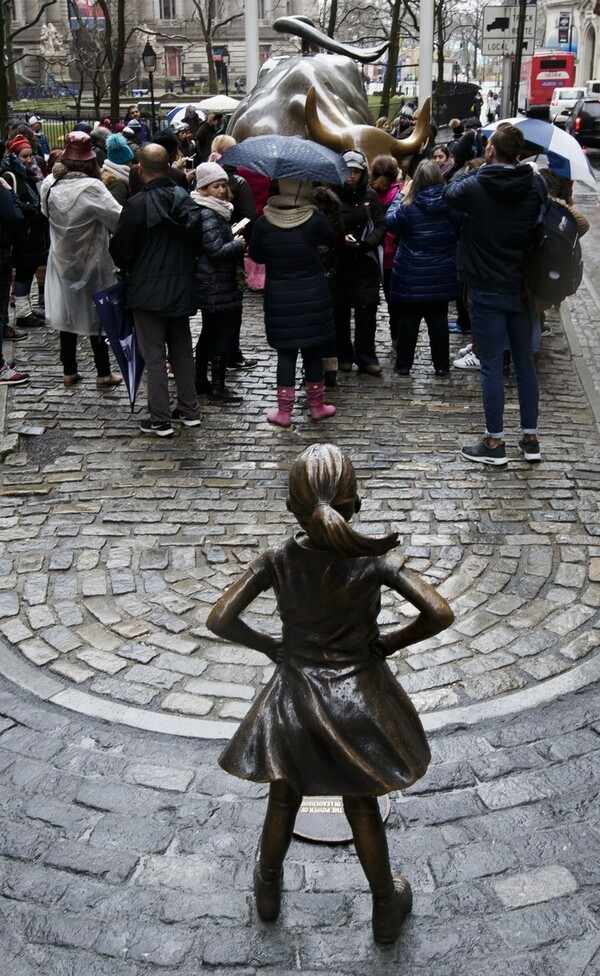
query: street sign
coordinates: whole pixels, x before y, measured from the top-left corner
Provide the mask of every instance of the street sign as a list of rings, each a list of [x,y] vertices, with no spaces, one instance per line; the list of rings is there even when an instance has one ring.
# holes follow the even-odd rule
[[[496,56],[516,53],[516,41],[518,34],[520,6],[510,5],[503,6],[483,7],[483,31],[482,54],[486,56]],[[522,54],[529,55],[534,53],[537,8],[533,6],[528,6],[525,11],[525,15]]]

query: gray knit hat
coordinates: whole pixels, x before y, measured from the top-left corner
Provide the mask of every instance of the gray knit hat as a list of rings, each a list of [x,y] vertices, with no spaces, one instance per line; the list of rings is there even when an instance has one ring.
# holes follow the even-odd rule
[[[196,188],[202,188],[209,185],[214,182],[221,180],[228,180],[228,175],[224,169],[216,163],[212,162],[206,162],[199,165],[196,169]]]

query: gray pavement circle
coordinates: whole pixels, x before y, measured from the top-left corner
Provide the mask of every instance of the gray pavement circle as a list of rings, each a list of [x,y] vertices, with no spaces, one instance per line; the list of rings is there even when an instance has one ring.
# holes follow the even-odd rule
[[[600,548],[597,491],[600,468],[600,306],[594,282],[599,280],[600,222],[596,195],[583,193],[591,228],[582,242],[587,275],[577,295],[546,316],[549,329],[539,359],[543,463],[530,466],[517,455],[518,407],[513,373],[506,378],[507,470],[489,471],[460,459],[459,446],[480,435],[482,416],[478,373],[455,369],[444,379],[433,377],[426,335],[421,335],[410,379],[393,374],[385,305],[379,307],[377,342],[384,378],[342,374],[330,397],[339,409],[335,417],[316,425],[309,418],[300,388],[290,430],[273,429],[263,417],[273,398],[274,364],[264,336],[261,295],[249,294],[244,299],[244,348],[259,358],[256,370],[228,372],[228,382],[245,395],[238,410],[201,404],[202,427],[181,431],[168,443],[144,440],[137,430],[145,399],[142,387],[137,414],[130,415],[123,391],[97,392],[88,349],[79,348],[84,382],[69,391],[62,386],[56,336],[47,329],[32,329],[17,351],[33,374],[30,386],[0,391],[0,448],[4,456],[0,502],[0,673],[46,700],[84,714],[170,734],[212,738],[229,737],[273,671],[268,659],[214,639],[203,623],[215,599],[256,553],[289,533],[293,522],[284,507],[286,472],[291,459],[313,440],[333,440],[354,458],[364,502],[360,517],[365,532],[398,529],[407,561],[449,600],[457,617],[450,631],[390,659],[391,666],[431,730],[507,714],[545,702],[598,679],[600,632]],[[266,594],[251,608],[258,627],[275,627],[274,596]],[[384,593],[380,620],[383,628],[413,611]],[[452,356],[466,339],[450,334]]]

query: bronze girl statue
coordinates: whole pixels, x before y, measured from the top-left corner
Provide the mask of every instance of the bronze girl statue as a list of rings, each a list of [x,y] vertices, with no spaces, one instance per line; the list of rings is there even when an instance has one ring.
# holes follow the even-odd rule
[[[296,534],[256,558],[245,573],[226,591],[208,616],[207,625],[217,635],[265,654],[278,666],[218,761],[227,772],[250,781],[271,783],[254,882],[257,909],[262,920],[275,920],[279,914],[285,857],[303,795],[341,795],[357,853],[373,894],[373,938],[383,944],[394,942],[412,905],[412,891],[405,877],[392,878],[386,837],[376,797],[409,786],[425,774],[431,755],[415,708],[385,663],[386,656],[449,627],[454,618],[450,607],[435,590],[403,565],[404,558],[390,552],[399,542],[396,532],[378,538],[365,536],[350,528],[349,521],[361,506],[352,462],[336,446],[313,444],[295,460],[290,471],[288,507],[302,527]],[[280,638],[259,632],[240,619],[243,612],[260,593],[273,587],[283,628]],[[419,610],[417,618],[388,634],[381,634],[377,622],[382,584],[394,590]]]

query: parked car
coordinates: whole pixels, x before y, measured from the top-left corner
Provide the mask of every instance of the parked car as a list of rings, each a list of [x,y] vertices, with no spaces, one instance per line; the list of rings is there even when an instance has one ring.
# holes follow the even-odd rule
[[[596,95],[600,96],[600,79],[592,79],[585,82],[585,96],[591,96]]]
[[[600,148],[600,97],[586,97],[578,100],[573,108],[566,126],[566,131],[574,137],[583,147]]]
[[[572,109],[578,100],[586,95],[584,88],[565,87],[557,87],[553,91],[549,108],[549,115],[550,121],[560,127],[565,127],[567,119],[571,113],[564,114],[564,109]]]

